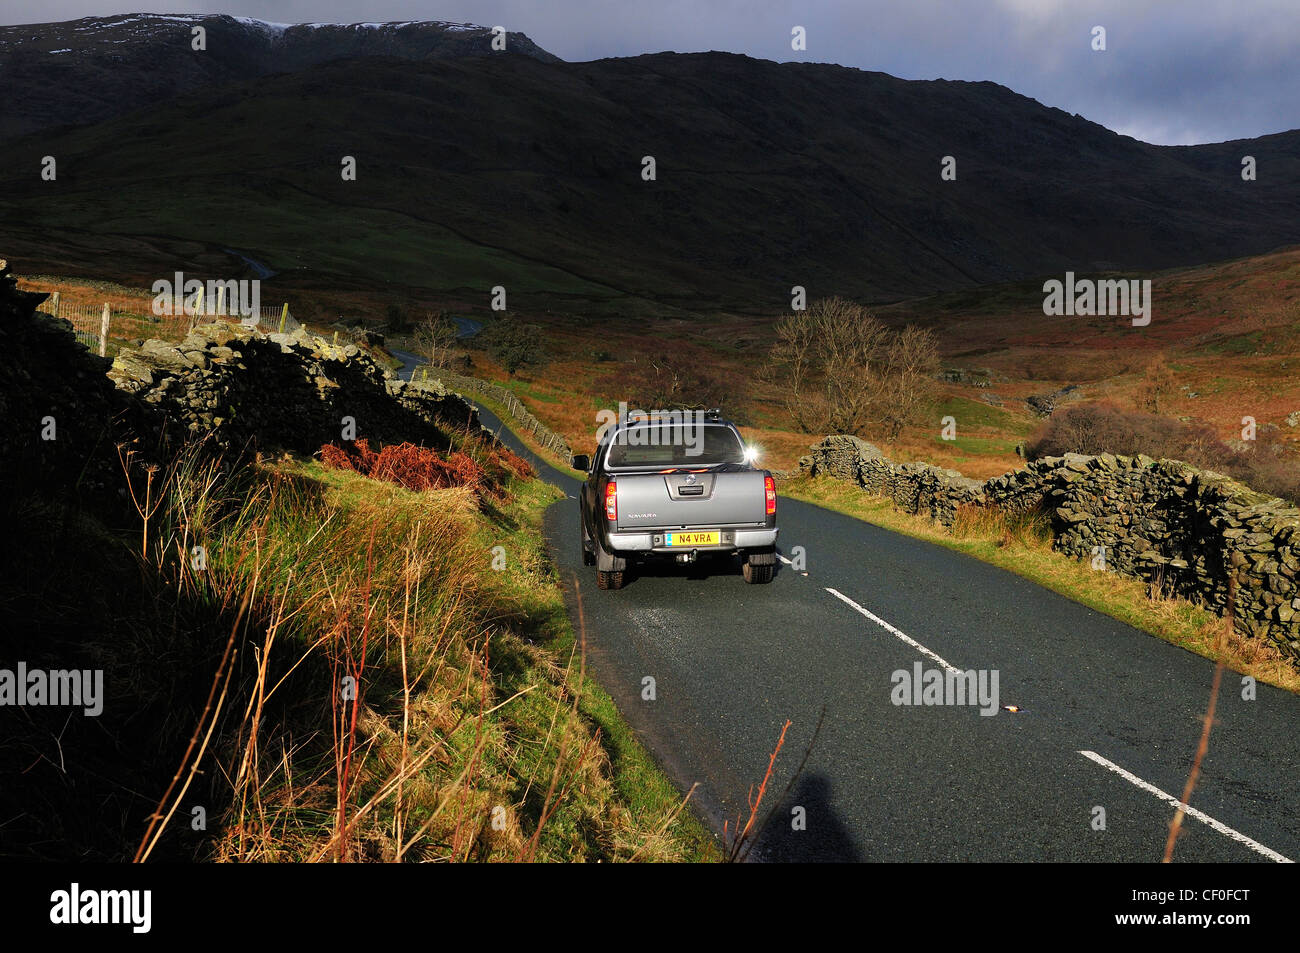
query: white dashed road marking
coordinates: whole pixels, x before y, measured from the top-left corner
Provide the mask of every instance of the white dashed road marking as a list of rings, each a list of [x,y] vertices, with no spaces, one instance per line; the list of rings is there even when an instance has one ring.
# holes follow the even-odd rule
[[[955,674],[961,674],[960,670],[900,630],[833,588],[826,587],[826,591],[842,601],[858,612],[898,638],[916,649],[922,654],[936,662],[946,670]]]
[[[1137,787],[1153,795],[1174,807],[1182,807],[1186,815],[1200,821],[1220,833],[1262,855],[1278,863],[1295,863],[1288,858],[1274,851],[1194,808],[1188,805],[1184,805],[1176,798],[1115,764],[1094,752],[1085,750],[1078,753],[1125,779]]]
[[[1080,754],[1123,778],[1142,790],[1176,808],[1181,806],[1187,815],[1205,824],[1217,832],[1278,863],[1294,863],[1289,858],[1269,848],[1189,805],[1182,805],[1179,799],[1158,788],[1092,751],[1084,750]],[[835,589],[827,586],[826,591],[922,654],[936,662],[949,672],[960,673],[957,668],[894,626]]]

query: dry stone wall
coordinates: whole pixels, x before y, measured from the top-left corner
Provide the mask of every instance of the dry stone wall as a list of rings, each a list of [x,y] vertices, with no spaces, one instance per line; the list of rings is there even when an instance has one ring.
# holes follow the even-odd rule
[[[291,333],[265,333],[247,326],[219,323],[198,327],[179,343],[150,340],[137,349],[121,351],[108,374],[118,388],[159,409],[167,420],[195,436],[210,434],[218,447],[237,451],[254,444],[314,453],[323,443],[340,441],[348,417],[355,423],[355,436],[376,443],[403,441],[440,445],[447,427],[479,426],[475,407],[437,382],[414,384],[399,380],[357,344],[334,345],[301,329]]]
[[[1042,513],[1049,521],[1056,550],[1089,561],[1102,555],[1106,569],[1146,580],[1226,614],[1232,600],[1237,628],[1248,635],[1268,638],[1300,665],[1300,511],[1283,500],[1260,494],[1225,476],[1177,461],[1145,457],[1067,455],[1037,460],[1022,469],[979,483],[952,471],[921,464],[899,464],[886,460],[877,447],[851,436],[831,435],[812,447],[800,463],[801,473],[847,480],[891,501],[905,512],[927,515],[950,528],[959,506],[996,507],[1011,513]]]
[[[963,476],[957,471],[916,463],[896,463],[886,459],[877,447],[852,435],[832,435],[810,448],[810,454],[799,461],[800,472],[809,475],[825,475],[856,483],[870,493],[888,498],[908,513],[927,515],[946,526],[951,526],[958,505],[981,502],[981,483]]]
[[[98,507],[125,505],[119,448],[134,453],[141,462],[164,463],[181,439],[207,435],[230,459],[252,449],[284,449],[310,453],[343,437],[344,417],[355,420],[356,436],[377,443],[409,441],[442,448],[450,431],[480,426],[474,405],[436,381],[415,384],[399,381],[365,349],[352,344],[337,347],[300,329],[291,334],[267,334],[255,328],[223,322],[198,327],[179,343],[149,340],[137,348],[123,349],[111,364],[79,344],[69,323],[39,311],[48,295],[21,291],[5,260],[0,260],[0,342],[8,359],[0,364],[0,413],[10,424],[0,468],[0,498],[17,506],[31,492],[93,500]]]

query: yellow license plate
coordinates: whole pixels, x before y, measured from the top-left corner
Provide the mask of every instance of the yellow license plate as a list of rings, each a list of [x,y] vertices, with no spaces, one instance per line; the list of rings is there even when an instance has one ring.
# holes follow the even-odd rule
[[[665,534],[665,545],[670,547],[720,545],[720,531],[696,531],[694,532],[673,532]]]

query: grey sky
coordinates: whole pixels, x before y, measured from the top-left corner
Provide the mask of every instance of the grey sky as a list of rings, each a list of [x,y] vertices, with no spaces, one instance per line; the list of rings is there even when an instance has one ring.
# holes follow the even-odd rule
[[[990,80],[1145,141],[1172,145],[1256,136],[1300,127],[1300,3],[1296,0],[914,0],[472,0],[195,0],[169,0],[154,13],[228,13],[279,22],[441,19],[519,30],[563,59],[578,60],[652,52],[722,50],[768,59],[832,62],[913,79]],[[95,0],[0,0],[0,23],[23,23],[129,12],[124,3]],[[807,53],[791,50],[791,28],[798,24],[807,30]],[[1095,53],[1090,46],[1093,26],[1105,26],[1107,51]]]

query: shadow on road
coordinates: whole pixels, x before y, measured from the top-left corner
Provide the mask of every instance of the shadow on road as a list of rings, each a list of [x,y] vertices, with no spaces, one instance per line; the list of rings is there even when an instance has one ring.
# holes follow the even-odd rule
[[[824,774],[807,774],[802,776],[786,798],[779,804],[759,833],[751,859],[766,862],[860,862],[863,858],[847,828],[833,806],[832,783]],[[802,808],[802,815],[796,813],[796,808]]]
[[[629,566],[627,575],[629,584],[639,578],[673,578],[693,580],[706,580],[712,577],[723,576],[741,577],[743,565],[741,558],[730,556],[703,556],[694,563],[688,564],[680,564],[669,558],[654,558],[636,562]],[[779,577],[782,569],[778,563],[774,577]]]

